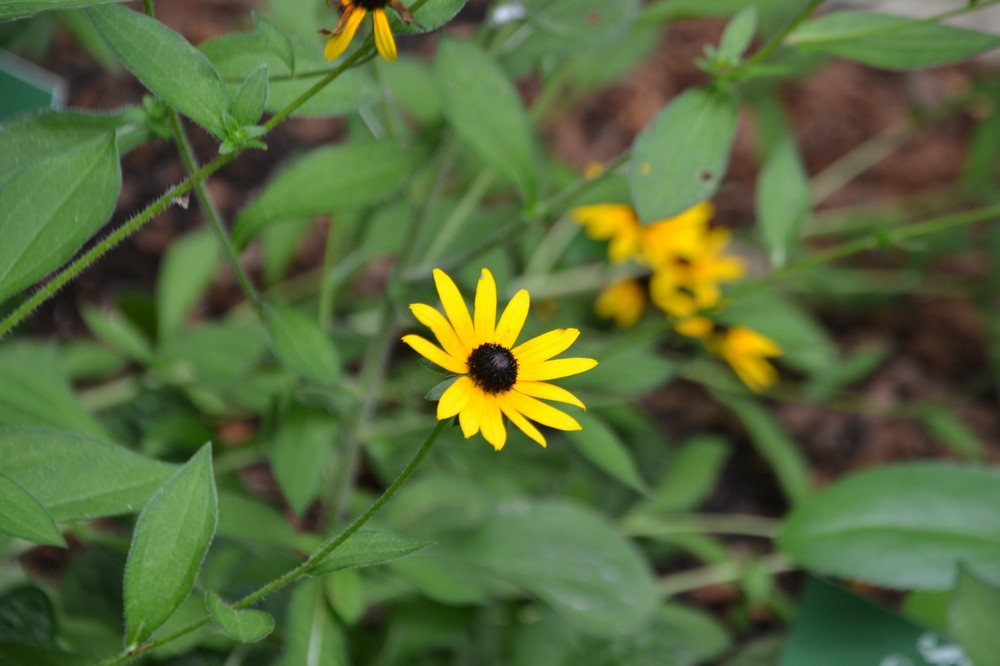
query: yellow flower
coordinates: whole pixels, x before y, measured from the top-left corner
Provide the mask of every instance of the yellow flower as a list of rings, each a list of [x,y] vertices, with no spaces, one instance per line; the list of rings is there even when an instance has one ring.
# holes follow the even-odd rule
[[[632,259],[639,254],[642,227],[631,206],[621,204],[598,204],[571,208],[570,215],[573,220],[584,226],[587,235],[594,240],[609,240],[609,257],[612,262],[619,263]]]
[[[595,304],[595,310],[599,317],[610,319],[614,319],[617,326],[621,328],[629,328],[635,325],[643,314],[646,304],[646,296],[644,287],[636,280],[629,280],[616,283],[604,289],[599,295]]]
[[[694,317],[678,323],[676,330],[684,335],[704,340],[707,350],[724,360],[733,370],[745,385],[755,392],[762,392],[774,385],[778,380],[778,370],[766,359],[780,356],[783,352],[780,346],[772,339],[745,326],[722,327],[704,317]]]
[[[711,229],[701,234],[697,242],[697,250],[687,255],[678,255],[663,261],[657,266],[650,282],[651,297],[656,306],[669,315],[680,318],[689,317],[698,311],[716,306],[721,300],[721,283],[738,281],[744,276],[745,266],[740,258],[723,254],[731,236],[726,229]]]
[[[561,402],[585,409],[583,403],[570,392],[546,381],[585,372],[598,364],[590,358],[552,358],[570,347],[579,335],[578,329],[556,329],[514,347],[528,314],[530,301],[528,291],[520,290],[511,300],[496,322],[497,295],[494,277],[484,267],[476,290],[474,314],[470,314],[461,294],[451,278],[438,268],[434,270],[435,283],[445,314],[430,306],[418,303],[410,306],[414,316],[434,333],[440,347],[417,335],[405,335],[402,340],[425,358],[459,376],[442,395],[437,405],[437,419],[442,420],[457,416],[465,438],[469,438],[478,432],[499,451],[506,442],[505,416],[529,437],[545,447],[546,439],[528,419],[559,430],[578,430],[582,427],[575,419],[539,399]]]
[[[702,202],[674,217],[656,222],[644,227],[641,245],[644,263],[654,269],[678,256],[689,258],[702,253],[705,245],[705,236],[709,233],[708,224],[714,212],[714,206],[708,201]]]
[[[341,13],[337,27],[332,31],[322,30],[322,34],[330,35],[324,49],[324,55],[327,60],[333,60],[342,54],[348,47],[367,12],[372,12],[374,38],[376,47],[380,55],[387,61],[397,60],[397,51],[384,6],[390,5],[405,22],[411,23],[413,19],[407,8],[397,0],[341,0],[339,5]]]

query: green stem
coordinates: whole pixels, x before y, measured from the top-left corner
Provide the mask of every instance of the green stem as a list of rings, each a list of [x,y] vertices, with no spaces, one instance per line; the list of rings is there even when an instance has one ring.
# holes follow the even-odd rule
[[[773,54],[777,49],[781,47],[786,37],[794,31],[796,27],[808,18],[822,4],[824,0],[807,0],[802,7],[785,25],[779,32],[774,35],[758,50],[746,61],[745,66],[758,64]]]
[[[629,536],[638,537],[666,536],[676,534],[723,534],[767,538],[772,539],[776,537],[780,524],[777,520],[758,516],[733,514],[704,514],[664,516],[653,518],[640,514],[624,520],[623,528]]]
[[[326,242],[324,250],[322,269],[319,278],[319,293],[317,319],[320,326],[324,331],[331,322],[335,304],[336,285],[333,272],[340,250],[343,225],[336,220],[330,220],[328,225]]]
[[[659,578],[659,589],[664,597],[672,597],[687,592],[714,585],[727,584],[737,582],[746,574],[748,564],[730,563],[725,563],[669,575]],[[794,571],[797,567],[779,554],[771,554],[760,559],[755,562],[772,574]]]
[[[262,318],[262,304],[260,296],[240,262],[238,254],[230,239],[220,214],[202,180],[195,185],[195,194],[202,207],[230,268],[258,316]],[[177,112],[172,108],[168,110],[168,115],[181,158],[189,177],[198,172],[198,164],[188,137]]]
[[[312,573],[321,561],[332,553],[370,520],[398,491],[409,478],[427,455],[449,422],[448,420],[438,422],[415,455],[393,482],[373,504],[336,537],[325,543],[304,562],[286,573],[231,605],[233,609],[241,609],[250,606],[271,594]],[[118,666],[131,660],[138,656],[188,634],[211,623],[211,617],[206,615],[168,635],[139,645],[124,653],[100,662],[97,666]]]
[[[429,267],[443,252],[480,201],[494,181],[495,175],[492,171],[487,170],[478,174],[466,190],[464,195],[443,224],[420,263],[421,267]]]

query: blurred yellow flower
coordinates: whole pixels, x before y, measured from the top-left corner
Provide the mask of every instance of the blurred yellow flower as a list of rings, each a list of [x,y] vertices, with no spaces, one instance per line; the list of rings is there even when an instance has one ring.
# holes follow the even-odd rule
[[[405,335],[402,340],[425,358],[458,376],[442,395],[437,405],[437,419],[442,420],[457,416],[465,438],[469,438],[478,432],[499,451],[506,442],[505,416],[530,438],[545,447],[545,437],[529,420],[560,430],[578,430],[582,427],[574,418],[538,399],[567,403],[585,409],[583,403],[570,392],[546,381],[584,372],[596,366],[597,360],[586,358],[553,358],[570,347],[579,335],[578,329],[556,329],[514,347],[528,314],[530,301],[528,291],[520,290],[511,300],[496,322],[497,300],[496,285],[492,274],[484,267],[479,280],[472,317],[459,290],[449,276],[439,269],[434,269],[434,280],[445,314],[430,306],[418,303],[410,306],[415,317],[432,331],[440,347],[418,335]]]
[[[586,234],[594,240],[609,240],[609,259],[614,263],[620,263],[635,258],[639,253],[642,234],[642,227],[631,206],[623,204],[598,204],[576,207],[570,210],[570,215],[573,220],[584,226]]]
[[[644,287],[638,281],[630,280],[616,283],[604,289],[599,295],[595,304],[595,312],[602,318],[614,320],[616,325],[621,328],[629,328],[635,325],[641,317],[645,309],[647,299]]]
[[[778,382],[778,372],[768,359],[780,356],[783,352],[780,346],[772,339],[745,326],[739,325],[728,327],[721,326],[705,317],[693,317],[680,322],[675,329],[685,336],[702,339],[710,352],[724,360],[733,370],[744,384],[754,392],[763,392]]]
[[[654,304],[670,316],[681,318],[689,317],[698,311],[714,307],[721,301],[721,283],[738,281],[745,275],[745,267],[741,259],[724,253],[730,239],[728,230],[719,228],[705,231],[693,237],[692,250],[685,254],[678,253],[671,257],[662,256],[660,261],[654,268],[654,273],[650,283],[651,298]]]
[[[390,28],[385,8],[389,4],[405,22],[411,23],[413,19],[406,7],[397,0],[340,0],[339,6],[341,14],[337,27],[332,31],[324,30],[320,33],[330,35],[324,49],[324,55],[327,60],[333,60],[342,54],[348,47],[365,15],[370,11],[372,15],[375,44],[380,55],[387,61],[397,60],[397,52],[394,38]]]

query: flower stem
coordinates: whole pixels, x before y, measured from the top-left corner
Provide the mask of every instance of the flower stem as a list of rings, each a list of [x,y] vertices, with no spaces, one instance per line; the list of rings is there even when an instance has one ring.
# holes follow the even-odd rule
[[[376,501],[360,516],[334,538],[329,540],[313,553],[306,561],[231,605],[235,609],[241,609],[250,606],[273,593],[312,573],[323,559],[332,553],[370,520],[398,491],[409,478],[427,455],[449,422],[446,420],[438,422],[412,459]],[[177,639],[211,623],[211,617],[207,615],[167,635],[142,644],[124,653],[100,662],[97,666],[119,666],[144,653]]]

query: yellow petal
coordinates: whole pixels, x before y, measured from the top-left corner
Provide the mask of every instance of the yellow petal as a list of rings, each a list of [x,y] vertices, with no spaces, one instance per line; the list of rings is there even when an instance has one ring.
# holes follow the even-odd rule
[[[547,446],[545,438],[540,431],[515,409],[509,405],[508,394],[498,396],[499,405],[502,411],[511,421],[516,426],[530,438],[534,440],[543,447]]]
[[[764,359],[752,357],[726,359],[729,364],[744,384],[754,392],[760,393],[776,383],[778,379],[777,369]]]
[[[585,405],[573,394],[567,390],[553,384],[542,382],[528,382],[520,381],[512,388],[517,392],[540,399],[549,400],[570,404],[586,410]]]
[[[327,60],[333,60],[342,54],[348,47],[366,13],[364,8],[352,4],[345,7],[337,27],[331,35],[324,48],[324,55]]]
[[[444,392],[438,402],[437,409],[437,419],[442,420],[450,418],[458,414],[467,407],[475,391],[475,387],[471,379],[464,376],[456,379],[454,383]]]
[[[729,330],[728,346],[737,349],[742,353],[768,357],[775,356],[780,356],[783,352],[782,348],[772,339],[744,326],[736,326]]]
[[[564,359],[556,359],[538,363],[526,364],[518,369],[518,381],[545,381],[582,373],[596,366],[597,360],[586,358],[568,358]]]
[[[395,61],[397,58],[397,51],[393,35],[384,9],[378,8],[373,11],[373,22],[374,36],[376,47],[380,55],[387,61]]]
[[[493,277],[488,269],[483,267],[476,292],[474,311],[474,327],[479,341],[483,343],[493,341],[495,333],[497,301],[496,285]]]
[[[506,431],[497,399],[493,396],[484,396],[482,414],[480,425],[483,437],[498,451],[503,448],[506,441]]]
[[[595,311],[599,317],[614,319],[616,325],[620,328],[629,328],[635,325],[641,317],[645,309],[646,301],[645,291],[638,281],[630,280],[617,283],[606,288],[600,293],[595,303]]]
[[[706,317],[691,317],[680,322],[675,326],[675,330],[684,336],[696,338],[706,338],[714,329],[714,322],[710,319]]]
[[[517,411],[526,417],[544,425],[561,430],[580,430],[581,426],[577,421],[567,414],[545,403],[512,390],[503,396],[510,408]]]
[[[464,360],[456,359],[432,343],[417,335],[407,335],[402,338],[402,341],[410,346],[418,353],[437,365],[456,374],[465,374],[468,370],[467,366]]]
[[[570,347],[580,334],[579,330],[574,328],[557,329],[535,337],[516,347],[511,351],[520,364],[539,362],[552,358]]]
[[[509,349],[513,347],[522,329],[530,308],[530,297],[527,291],[519,290],[508,304],[501,316],[496,328],[494,342]]]
[[[480,390],[472,390],[469,402],[465,408],[459,414],[459,422],[465,438],[467,439],[479,432],[481,419],[482,419],[483,407],[486,397],[484,393]]]
[[[441,345],[447,353],[456,359],[467,359],[472,350],[463,345],[449,322],[438,310],[427,305],[418,303],[411,304],[410,308],[416,319],[431,330]]]
[[[434,269],[433,274],[438,293],[448,318],[460,340],[466,348],[473,350],[479,346],[480,342],[476,336],[472,321],[463,297],[450,277],[439,269]]]

